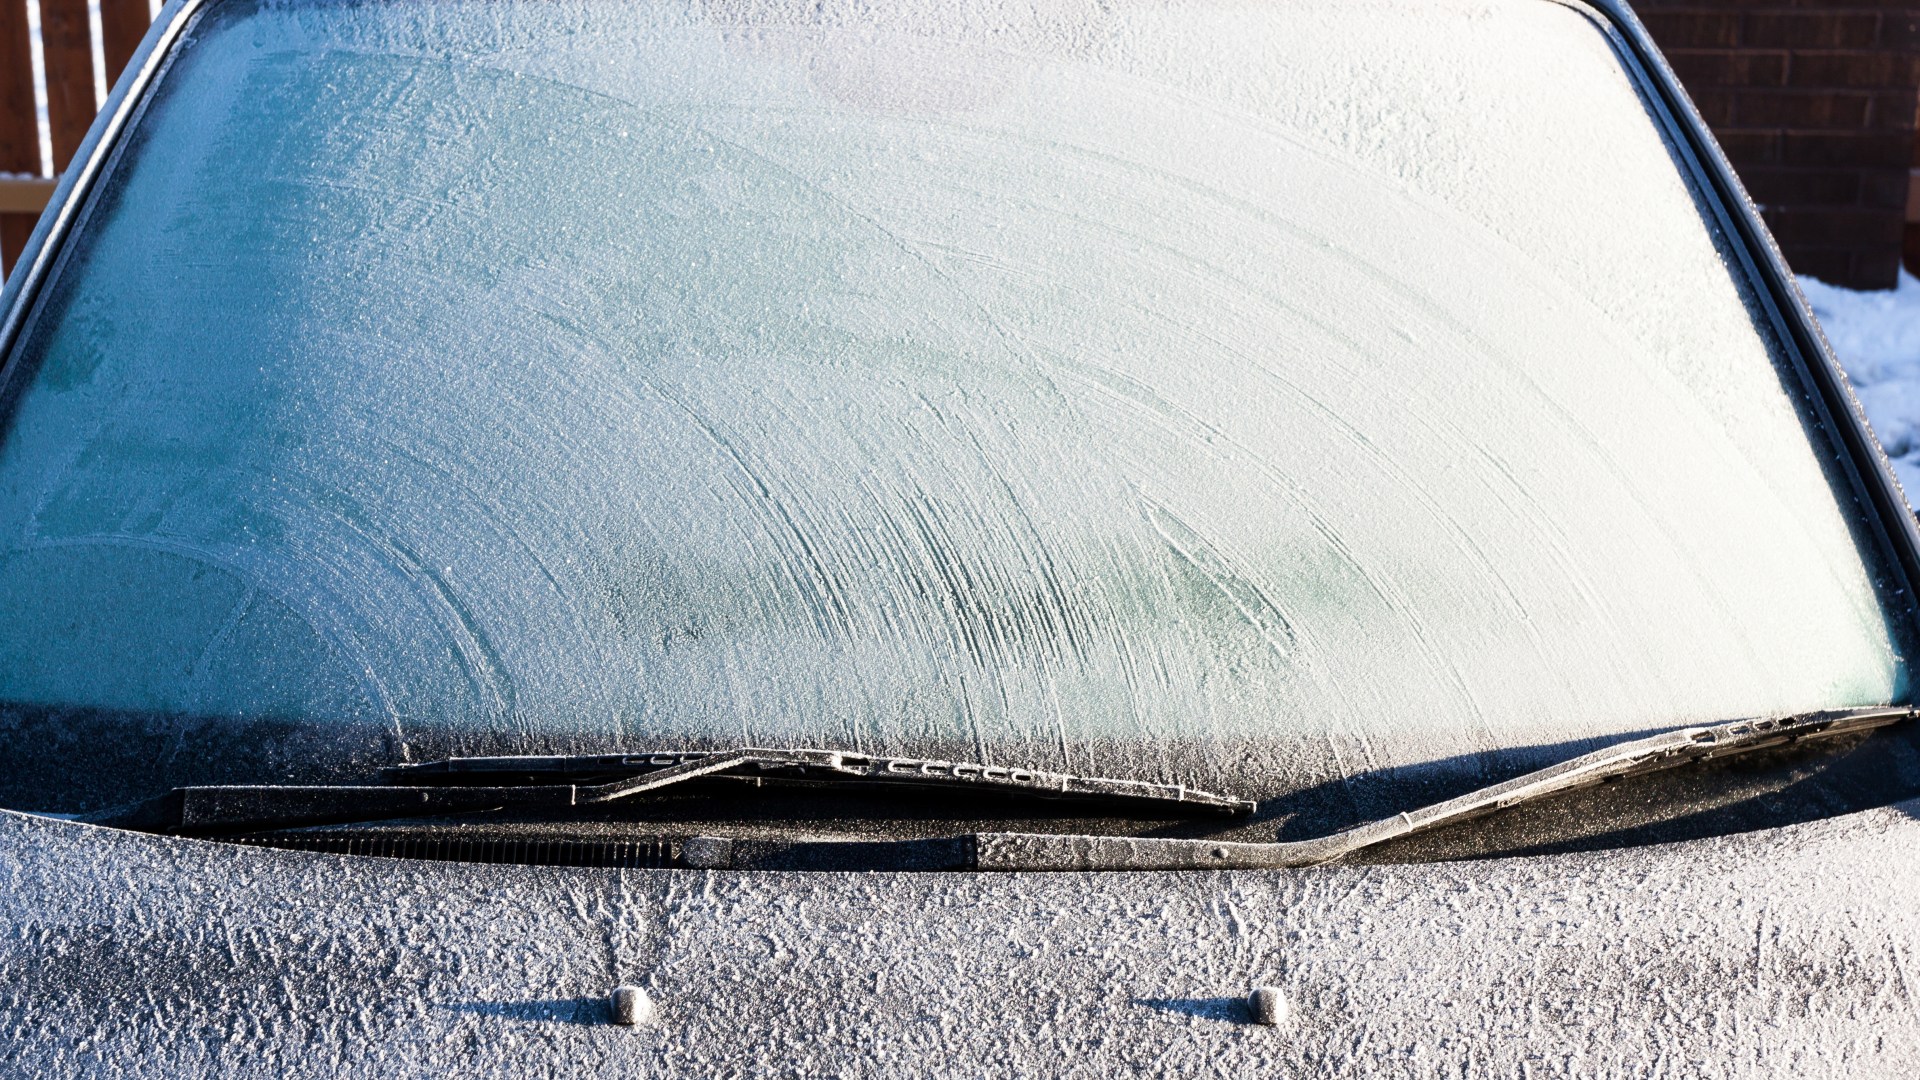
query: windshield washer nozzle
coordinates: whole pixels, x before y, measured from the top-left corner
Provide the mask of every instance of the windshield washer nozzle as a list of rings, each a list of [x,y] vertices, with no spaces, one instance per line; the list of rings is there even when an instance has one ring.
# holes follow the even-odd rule
[[[1248,997],[1249,1012],[1254,1023],[1269,1026],[1276,1026],[1286,1022],[1290,1012],[1289,1004],[1283,990],[1274,986],[1256,986]]]
[[[654,1006],[648,994],[640,987],[622,984],[611,991],[612,1022],[618,1025],[627,1026],[643,1025],[651,1021],[654,1013]]]

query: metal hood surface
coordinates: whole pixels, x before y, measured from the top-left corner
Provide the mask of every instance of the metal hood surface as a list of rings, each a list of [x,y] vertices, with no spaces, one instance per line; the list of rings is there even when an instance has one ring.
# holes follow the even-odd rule
[[[1672,1076],[1915,1076],[1920,1060],[1914,989],[1920,800],[1815,823],[1680,844],[1538,858],[1260,872],[1081,874],[785,874],[487,866],[303,854],[135,834],[0,812],[0,1073],[9,1076],[1065,1075]],[[643,987],[657,1008],[650,1024],[613,1026],[606,993],[621,982]],[[1256,983],[1282,987],[1292,1015],[1278,1027],[1251,1024],[1244,997]]]

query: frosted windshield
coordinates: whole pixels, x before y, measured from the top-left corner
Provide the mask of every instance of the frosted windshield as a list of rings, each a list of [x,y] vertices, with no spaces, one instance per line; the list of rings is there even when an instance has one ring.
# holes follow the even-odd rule
[[[1823,444],[1809,438],[1786,367],[1600,20],[1543,1],[820,4],[455,1],[429,4],[217,3],[191,28],[27,333],[0,459],[0,699],[9,736],[138,748],[140,783],[304,775],[444,752],[814,744],[1176,779],[1265,796],[1431,763],[1474,771],[1667,725],[1900,700],[1908,672]]]

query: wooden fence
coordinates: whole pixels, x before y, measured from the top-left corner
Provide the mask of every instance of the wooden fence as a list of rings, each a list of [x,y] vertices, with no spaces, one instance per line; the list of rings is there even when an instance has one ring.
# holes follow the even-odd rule
[[[38,0],[52,160],[44,160],[40,141],[33,69],[29,0],[0,0],[0,272],[10,272],[52,188],[52,180],[67,166],[101,104],[96,98],[93,40],[87,0]],[[98,0],[101,33],[98,45],[105,64],[105,78],[109,87],[117,79],[147,30],[150,19],[149,0]]]

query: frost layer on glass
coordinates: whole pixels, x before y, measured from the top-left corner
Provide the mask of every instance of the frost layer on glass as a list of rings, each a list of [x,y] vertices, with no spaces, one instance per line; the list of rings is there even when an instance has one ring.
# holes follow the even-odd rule
[[[1174,779],[1273,796],[1430,762],[1490,774],[1589,742],[1677,724],[1898,700],[1908,673],[1850,524],[1740,286],[1602,26],[1575,9],[1534,0],[1458,3],[783,4],[462,3],[220,4],[196,24],[22,348],[24,378],[0,454],[0,686],[15,761],[85,787],[73,750],[138,747],[111,785],[329,774],[409,754],[730,745],[823,745]]]

